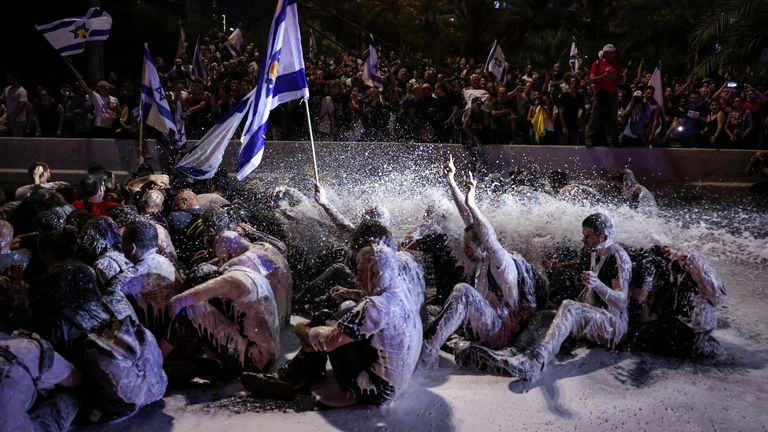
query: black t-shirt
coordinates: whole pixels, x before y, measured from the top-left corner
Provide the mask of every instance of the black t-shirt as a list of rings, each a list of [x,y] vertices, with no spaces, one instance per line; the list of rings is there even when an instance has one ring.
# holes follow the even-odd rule
[[[420,238],[415,242],[419,250],[423,252],[428,261],[425,267],[427,280],[432,282],[436,290],[436,296],[432,303],[443,305],[456,283],[464,282],[464,273],[462,269],[454,258],[448,245],[448,238],[446,234],[438,233],[430,233]]]
[[[556,105],[562,110],[566,127],[570,130],[578,130],[578,113],[579,109],[584,109],[584,99],[582,95],[578,93],[574,97],[570,92],[561,94]]]

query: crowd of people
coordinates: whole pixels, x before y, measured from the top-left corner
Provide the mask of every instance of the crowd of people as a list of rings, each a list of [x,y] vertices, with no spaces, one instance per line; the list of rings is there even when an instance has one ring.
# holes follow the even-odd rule
[[[459,367],[533,382],[540,378],[566,338],[586,340],[605,347],[689,358],[719,357],[722,349],[711,333],[718,326],[714,307],[725,299],[725,289],[715,270],[700,254],[665,244],[642,249],[624,247],[614,241],[618,228],[605,213],[593,213],[572,226],[583,234],[581,251],[562,245],[547,253],[543,262],[535,262],[504,245],[476,199],[478,184],[470,172],[464,189],[456,182],[456,169],[450,154],[442,169],[447,187],[445,202],[454,205],[466,227],[456,232],[448,222],[452,208],[428,205],[421,224],[398,241],[391,233],[396,224],[385,207],[373,204],[352,220],[336,209],[324,187],[315,183],[314,200],[286,185],[241,194],[226,176],[192,185],[143,165],[121,185],[102,167],[93,167],[77,188],[54,180],[49,165],[38,161],[28,168],[32,183],[17,190],[14,199],[0,208],[0,429],[10,431],[50,427],[65,431],[72,423],[97,423],[118,420],[163,397],[168,388],[198,377],[227,382],[237,377],[254,397],[289,398],[326,378],[329,361],[335,378],[316,392],[318,406],[329,408],[358,404],[387,405],[400,395],[417,369],[435,369],[441,350],[451,350]],[[567,173],[558,170],[548,175],[547,192],[562,200],[598,200],[602,192],[571,181]],[[627,170],[615,176],[627,204],[639,211],[654,211],[654,196]],[[307,319],[292,326],[302,348],[278,371],[269,372],[281,352],[280,333],[294,314]],[[463,250],[450,247],[452,238],[462,238]]]
[[[573,73],[565,63],[510,68],[503,83],[484,71],[484,64],[469,58],[449,58],[442,66],[427,59],[399,55],[393,51],[379,57],[383,88],[367,87],[362,79],[364,55],[320,56],[305,59],[314,129],[319,140],[352,141],[464,143],[468,145],[497,144],[527,144],[643,147],[654,146],[721,148],[765,148],[768,123],[765,87],[751,81],[695,77],[666,79],[662,90],[650,85],[652,75],[642,60],[637,68],[624,67],[616,47],[607,43],[594,63]],[[4,113],[0,120],[0,134],[15,136],[137,138],[138,80],[134,78],[121,78],[114,74],[97,82],[92,90],[83,80],[54,89],[35,87],[29,95],[16,74],[10,74],[2,98]],[[221,115],[225,114],[256,85],[262,60],[255,44],[245,44],[241,53],[226,44],[225,34],[214,32],[200,39],[200,69],[196,72],[187,53],[168,63],[161,57],[154,58],[172,111],[182,110],[188,139],[200,139]],[[309,136],[303,109],[296,101],[282,105],[272,112],[269,133],[273,140],[304,140]],[[655,94],[663,94],[661,104]]]

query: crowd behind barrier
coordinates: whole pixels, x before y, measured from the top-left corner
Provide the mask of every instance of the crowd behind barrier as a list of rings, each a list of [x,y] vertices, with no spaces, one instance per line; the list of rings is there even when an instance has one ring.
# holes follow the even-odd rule
[[[641,147],[764,148],[768,131],[765,88],[748,80],[714,79],[691,76],[684,78],[664,77],[662,105],[655,104],[654,88],[648,86],[653,74],[643,64],[631,69],[622,66],[621,53],[609,43],[594,63],[573,73],[568,65],[510,67],[504,83],[484,72],[484,65],[470,58],[449,58],[440,66],[428,59],[399,58],[395,51],[379,56],[384,88],[370,88],[363,83],[363,59],[353,56],[306,58],[306,74],[310,91],[310,108],[317,140],[461,143],[471,146],[485,144],[531,144]],[[114,73],[88,88],[88,83],[62,84],[57,90],[35,86],[12,72],[2,95],[3,114],[0,118],[0,136],[85,137],[137,138],[139,77],[120,77]],[[257,84],[262,58],[254,43],[245,43],[241,54],[228,47],[223,33],[211,32],[200,40],[199,50],[204,77],[196,76],[188,54],[169,62],[159,56],[154,59],[172,111],[182,110],[188,139],[198,139]],[[272,112],[268,140],[303,140],[309,138],[303,107],[296,101],[281,105]],[[158,137],[149,127],[147,136]]]

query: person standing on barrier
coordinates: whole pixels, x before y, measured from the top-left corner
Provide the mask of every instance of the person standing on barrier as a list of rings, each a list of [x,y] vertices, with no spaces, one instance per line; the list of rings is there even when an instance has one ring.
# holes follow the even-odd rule
[[[591,82],[595,88],[595,92],[591,106],[591,116],[586,127],[586,147],[594,147],[598,132],[604,132],[607,145],[612,147],[618,145],[618,86],[621,82],[622,69],[616,59],[616,46],[607,43],[599,53],[599,59],[593,63],[589,76]]]

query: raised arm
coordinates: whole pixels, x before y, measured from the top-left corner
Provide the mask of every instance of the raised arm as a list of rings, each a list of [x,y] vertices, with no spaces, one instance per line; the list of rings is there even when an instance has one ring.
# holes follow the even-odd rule
[[[343,238],[347,239],[351,236],[355,229],[355,226],[347,219],[331,204],[326,195],[324,188],[319,183],[315,183],[315,194],[314,196],[316,201],[329,217]]]
[[[176,315],[184,308],[191,305],[200,304],[214,298],[236,299],[240,297],[244,294],[244,288],[239,281],[230,280],[224,275],[205,282],[195,287],[175,296],[170,300],[172,315]]]
[[[470,172],[467,182],[466,205],[470,212],[474,221],[474,225],[481,243],[491,255],[492,260],[496,263],[500,263],[504,262],[507,253],[499,241],[494,229],[490,223],[478,208],[475,201],[476,182]]]
[[[465,225],[470,225],[473,221],[472,215],[465,205],[465,200],[455,181],[455,173],[456,169],[454,164],[452,155],[449,152],[448,159],[444,165],[443,172],[447,181],[451,195],[459,213]]]

